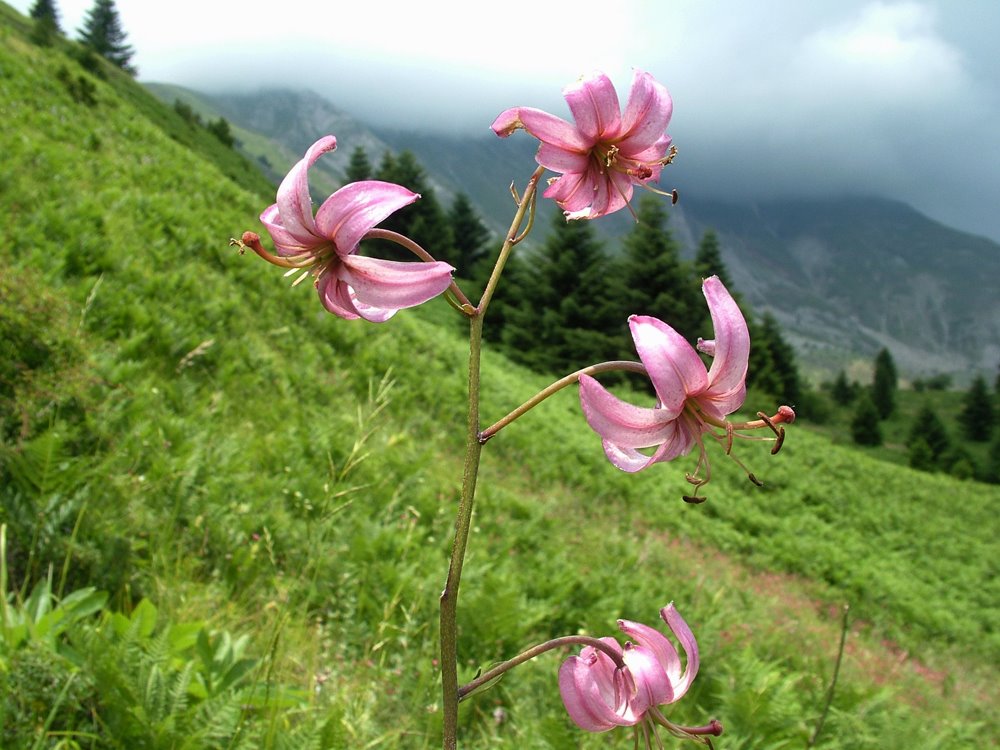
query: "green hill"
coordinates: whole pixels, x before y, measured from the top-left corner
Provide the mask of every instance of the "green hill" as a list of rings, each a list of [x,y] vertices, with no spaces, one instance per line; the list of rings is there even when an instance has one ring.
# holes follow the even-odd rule
[[[0,210],[0,522],[5,526],[0,617],[0,746],[86,748],[436,746],[439,721],[436,652],[437,599],[444,577],[461,466],[466,350],[440,306],[401,314],[383,326],[343,322],[323,312],[310,289],[290,289],[278,271],[227,247],[273,198],[259,173],[197,135],[184,139],[185,120],[108,66],[81,65],[74,44],[36,48],[21,17],[0,4]],[[611,634],[618,616],[653,622],[657,609],[673,599],[700,639],[703,667],[693,690],[670,715],[683,724],[718,716],[727,728],[719,747],[803,747],[821,711],[837,647],[840,603],[851,602],[853,621],[843,671],[819,747],[946,748],[996,744],[998,488],[888,466],[793,426],[782,453],[741,452],[767,486],[758,490],[718,454],[707,504],[682,504],[686,461],[627,477],[611,468],[569,392],[553,399],[488,443],[461,607],[463,676],[545,638],[571,633]],[[546,748],[625,746],[628,736],[584,736],[566,717],[555,685],[559,658],[549,654],[463,706],[463,746]],[[484,419],[501,416],[547,383],[486,352]]]

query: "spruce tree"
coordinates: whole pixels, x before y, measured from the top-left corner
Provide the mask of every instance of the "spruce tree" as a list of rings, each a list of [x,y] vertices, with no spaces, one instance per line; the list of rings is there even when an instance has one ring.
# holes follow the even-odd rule
[[[879,414],[869,394],[864,394],[858,401],[851,423],[851,432],[854,442],[860,445],[877,446],[882,444],[882,436],[879,421]]]
[[[355,147],[351,154],[350,159],[345,174],[345,182],[350,183],[364,181],[372,179],[373,169],[364,147],[359,145]]]
[[[589,221],[566,221],[561,214],[554,214],[554,232],[548,237],[540,256],[527,266],[533,272],[522,278],[523,286],[518,289],[516,302],[506,308],[502,339],[503,347],[512,358],[540,372],[555,374],[566,372],[615,357],[619,349],[618,341],[626,328],[626,318],[612,301],[612,290],[608,276],[608,261]]]
[[[830,394],[833,399],[838,405],[845,406],[849,405],[853,400],[855,395],[855,390],[847,379],[845,371],[841,370],[838,374],[830,388]]]
[[[479,217],[466,194],[458,193],[455,197],[448,215],[454,246],[455,253],[452,262],[456,269],[455,275],[464,279],[472,278],[474,265],[488,254],[488,243],[490,239],[490,232]]]
[[[892,413],[895,407],[895,395],[898,377],[893,359],[888,349],[882,348],[876,356],[874,364],[874,378],[871,397],[881,418],[885,419]]]
[[[951,443],[947,431],[943,423],[929,404],[925,403],[917,414],[912,424],[907,443],[912,451],[917,442],[923,442],[929,448],[934,466],[941,468],[943,464],[943,459],[949,454]]]
[[[95,0],[94,4],[88,12],[84,20],[84,27],[80,32],[79,41],[131,75],[136,75],[137,69],[130,62],[135,53],[133,48],[125,42],[126,35],[123,29],[114,0]]]
[[[959,415],[959,420],[962,425],[965,436],[972,441],[987,442],[991,435],[995,418],[991,396],[984,377],[980,375],[974,379],[963,400],[963,405]]]
[[[717,235],[713,230],[707,230],[703,235],[696,254],[695,263],[695,271],[698,276],[699,280],[714,275],[718,277],[732,294],[732,283],[724,264]]]
[[[59,15],[58,10],[53,0],[36,0],[29,13],[34,22],[31,37],[36,44],[45,45],[51,44],[54,38],[63,33],[59,23]]]
[[[934,455],[926,441],[923,437],[919,437],[909,445],[908,456],[909,467],[923,471],[933,471],[936,467]]]
[[[622,309],[630,313],[653,316],[665,322],[691,341],[703,332],[708,337],[706,305],[700,290],[700,282],[692,283],[693,272],[690,266],[681,260],[678,246],[667,227],[668,215],[663,198],[655,195],[644,195],[638,203],[635,225],[623,241],[623,253],[615,280],[621,287],[617,295]],[[622,341],[622,354],[630,360],[636,355],[629,336]]]
[[[793,404],[798,403],[801,393],[801,384],[793,348],[782,336],[779,323],[770,312],[764,314],[760,323],[751,331],[751,357],[750,372],[751,376],[756,362],[762,365],[768,364],[773,370],[773,384],[763,389],[781,399],[784,403]],[[756,380],[750,379],[751,384],[757,384]],[[766,352],[766,358],[761,356]]]

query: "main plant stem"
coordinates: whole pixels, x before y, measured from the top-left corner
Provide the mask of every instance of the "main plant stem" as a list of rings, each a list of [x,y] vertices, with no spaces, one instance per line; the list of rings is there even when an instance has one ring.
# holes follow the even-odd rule
[[[459,692],[457,670],[457,607],[461,576],[469,535],[482,446],[479,436],[480,379],[483,319],[505,264],[514,246],[524,235],[518,234],[529,208],[533,206],[537,184],[544,170],[540,166],[532,175],[523,194],[518,200],[516,213],[499,254],[496,264],[479,305],[470,312],[469,395],[466,452],[461,495],[455,525],[455,534],[446,584],[440,598],[440,664],[442,680],[443,742],[444,750],[455,750],[457,746]]]

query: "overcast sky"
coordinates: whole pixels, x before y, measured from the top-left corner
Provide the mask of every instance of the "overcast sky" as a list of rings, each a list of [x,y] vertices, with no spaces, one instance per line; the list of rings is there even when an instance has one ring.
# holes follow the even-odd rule
[[[117,5],[143,81],[170,82],[204,90],[277,86],[314,89],[345,111],[378,125],[485,132],[495,115],[509,106],[532,105],[567,116],[560,89],[588,70],[606,70],[625,98],[634,67],[649,71],[672,91],[675,115],[669,130],[681,153],[669,184],[685,190],[685,179],[717,197],[871,193],[902,200],[941,221],[1000,241],[1000,56],[995,52],[1000,29],[1000,0],[825,0],[807,3],[800,0],[640,0],[549,2],[545,0],[479,3],[455,0],[328,2],[320,0],[173,0],[169,3],[120,0]],[[64,29],[74,36],[93,0],[57,0]],[[26,13],[35,0],[14,0],[13,5]]]

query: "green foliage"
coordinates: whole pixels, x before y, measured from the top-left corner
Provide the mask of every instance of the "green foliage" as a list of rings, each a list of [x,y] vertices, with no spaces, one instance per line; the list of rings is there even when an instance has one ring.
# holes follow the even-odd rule
[[[879,414],[875,405],[870,396],[864,394],[858,399],[851,423],[851,434],[854,441],[857,445],[874,446],[881,445],[883,440],[879,423]]]
[[[206,125],[206,129],[211,133],[222,143],[227,147],[232,148],[235,143],[235,139],[228,121],[224,118],[220,117],[210,122]]]
[[[783,337],[777,320],[769,313],[765,313],[759,322],[755,322],[750,325],[751,340],[752,344],[747,380],[748,386],[757,388],[778,398],[782,403],[797,404],[803,394],[793,349]]]
[[[979,374],[973,381],[963,400],[962,409],[959,416],[966,437],[971,440],[985,443],[990,438],[996,418],[990,393],[984,377]]]
[[[847,406],[852,403],[857,394],[857,389],[856,384],[850,383],[847,379],[846,373],[841,369],[829,389],[830,394],[836,404],[843,406]]]
[[[936,413],[928,403],[924,404],[913,420],[907,443],[910,447],[911,455],[910,464],[916,468],[927,470],[931,468],[944,468],[943,458],[950,452],[951,444],[946,428]],[[914,465],[912,454],[915,450],[922,461],[920,466]],[[929,454],[926,456],[920,455],[925,453]],[[923,447],[914,447],[922,444]]]
[[[690,265],[681,261],[678,246],[667,227],[668,214],[662,196],[643,195],[638,202],[635,227],[624,239],[622,256],[617,263],[613,277],[620,287],[614,295],[619,308],[630,313],[657,317],[685,335],[693,337],[709,328],[707,308],[698,283],[692,283],[693,273]],[[635,359],[635,352],[630,337],[623,337],[619,355],[625,359]]]
[[[887,418],[893,411],[895,407],[895,396],[898,383],[898,377],[893,358],[887,349],[882,348],[876,356],[874,364],[874,379],[871,392],[871,399],[874,404],[881,419]]]
[[[2,659],[3,746],[235,748],[433,747],[439,734],[436,616],[461,462],[467,346],[444,324],[444,302],[401,314],[383,326],[351,325],[322,312],[311,289],[290,289],[279,273],[226,247],[273,199],[223,146],[106,65],[94,108],[75,101],[54,73],[77,64],[57,49],[28,44],[25,29],[0,44],[3,173],[0,178],[3,334],[8,379],[0,504],[11,531],[5,607],[21,613],[36,589],[53,613],[81,589],[108,592],[101,613],[60,619],[53,639],[28,637]],[[688,458],[632,477],[611,468],[569,391],[547,401],[488,444],[462,595],[461,677],[549,636],[577,632],[611,635],[618,616],[654,623],[657,608],[673,598],[698,635],[703,667],[691,695],[672,707],[672,719],[694,724],[713,714],[726,722],[725,747],[802,746],[822,705],[838,631],[826,609],[849,599],[857,616],[823,746],[962,747],[998,732],[992,697],[1000,648],[995,626],[998,489],[890,465],[793,425],[778,457],[741,441],[738,454],[767,484],[755,489],[721,450],[714,451],[709,502],[693,508],[681,503]],[[602,747],[628,737],[580,733],[567,718],[555,686],[559,655],[549,655],[523,667],[462,707],[462,744],[489,747]],[[483,421],[500,417],[549,382],[487,350]]]
[[[130,62],[135,53],[133,48],[125,42],[126,38],[114,0],[96,0],[85,16],[79,39],[83,44],[132,76],[137,75],[137,70]]]
[[[63,34],[60,27],[58,10],[52,0],[36,0],[29,13],[34,22],[31,34],[31,40],[42,47],[51,45]]]
[[[491,234],[477,214],[467,195],[459,192],[455,197],[448,214],[448,218],[454,243],[454,255],[450,258],[439,258],[450,262],[456,267],[455,276],[464,279],[473,278],[475,266],[488,255]]]
[[[613,303],[613,290],[608,277],[608,262],[590,224],[584,221],[567,221],[559,214],[553,219],[553,229],[540,256],[532,262],[532,272],[517,279],[523,284],[508,290],[517,294],[517,304],[505,309],[502,336],[503,348],[513,360],[527,365],[540,372],[563,373],[609,359],[618,348],[625,326],[625,318]]]

